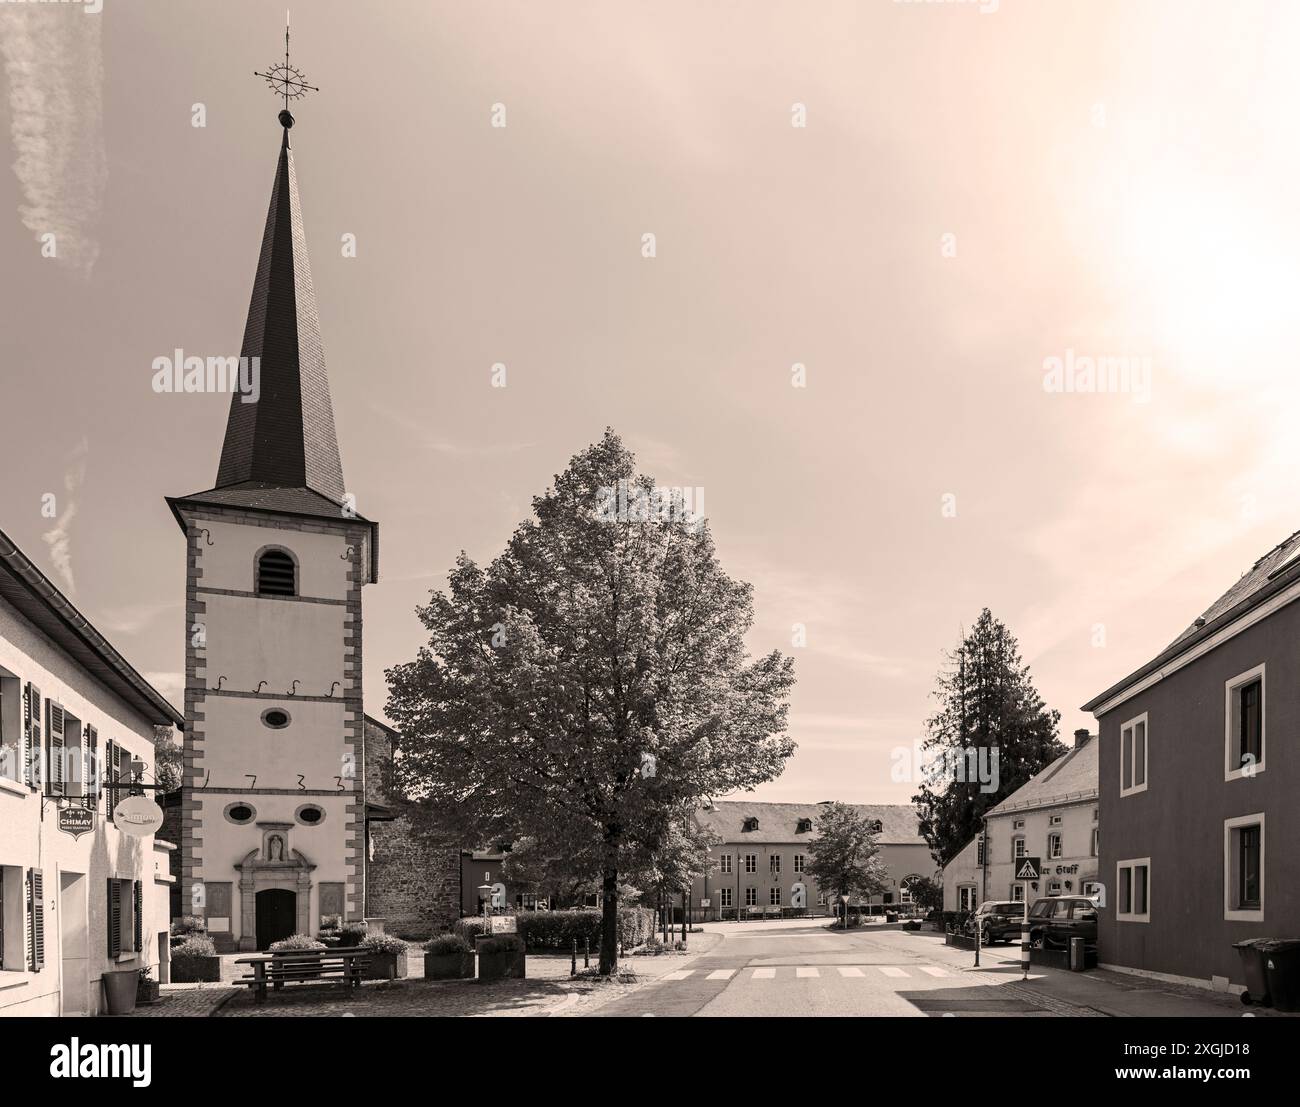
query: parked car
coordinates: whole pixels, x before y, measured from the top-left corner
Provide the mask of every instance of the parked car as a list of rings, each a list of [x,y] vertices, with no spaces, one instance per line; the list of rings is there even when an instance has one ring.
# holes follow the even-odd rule
[[[1031,944],[1044,948],[1068,949],[1071,937],[1082,937],[1088,947],[1096,947],[1098,928],[1098,904],[1095,898],[1083,896],[1051,896],[1040,898],[1034,902],[1029,914]]]
[[[986,901],[970,916],[965,926],[966,933],[973,937],[976,932],[977,921],[983,944],[1018,941],[1024,917],[1024,903],[1008,901]]]

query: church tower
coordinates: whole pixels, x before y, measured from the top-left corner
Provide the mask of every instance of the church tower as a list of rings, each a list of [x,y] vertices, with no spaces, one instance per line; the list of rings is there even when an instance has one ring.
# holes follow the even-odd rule
[[[362,677],[362,588],[377,578],[377,525],[356,514],[345,491],[291,145],[288,99],[303,88],[299,71],[288,69],[287,51],[283,91],[282,140],[240,354],[257,365],[256,388],[233,394],[215,484],[206,491],[167,500],[187,539],[186,659],[181,912],[203,916],[219,949],[257,950],[293,933],[316,934],[327,917],[363,918],[366,868]]]

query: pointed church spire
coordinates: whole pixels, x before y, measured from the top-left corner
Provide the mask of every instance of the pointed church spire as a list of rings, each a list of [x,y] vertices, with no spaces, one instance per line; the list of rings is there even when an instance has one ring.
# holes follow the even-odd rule
[[[316,303],[309,266],[289,130],[291,116],[285,126],[241,351],[241,356],[260,359],[260,395],[255,403],[245,403],[241,395],[233,395],[216,483],[217,489],[252,482],[263,487],[309,488],[337,503],[345,493]]]

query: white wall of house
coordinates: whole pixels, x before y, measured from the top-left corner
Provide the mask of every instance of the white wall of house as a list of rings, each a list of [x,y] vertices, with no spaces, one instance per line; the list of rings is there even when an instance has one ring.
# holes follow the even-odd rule
[[[105,817],[106,801],[101,797],[92,830],[75,837],[58,829],[58,803],[23,784],[21,767],[10,757],[0,768],[0,864],[3,868],[3,966],[0,970],[0,1016],[26,1016],[100,1012],[103,1000],[101,981],[104,971],[152,967],[157,980],[159,934],[168,928],[168,883],[165,860],[157,873],[153,837],[133,838],[119,832]],[[43,698],[62,704],[69,718],[96,728],[101,755],[110,739],[153,768],[153,726],[69,658],[4,601],[0,599],[0,722],[6,747],[22,736],[22,688],[29,682],[37,686]],[[143,948],[127,950],[110,960],[108,953],[108,880],[141,881]],[[44,964],[38,972],[30,969],[27,888],[32,870],[41,873]],[[124,937],[130,946],[134,927],[124,927]]]

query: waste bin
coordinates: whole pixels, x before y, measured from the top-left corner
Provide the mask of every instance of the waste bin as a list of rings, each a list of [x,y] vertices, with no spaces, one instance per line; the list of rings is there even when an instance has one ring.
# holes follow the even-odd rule
[[[1267,976],[1267,985],[1272,1004],[1277,1010],[1288,1012],[1300,1012],[1300,939],[1276,939],[1263,942],[1258,947],[1262,954]]]
[[[1262,947],[1269,939],[1254,938],[1234,943],[1241,959],[1245,981],[1245,990],[1241,996],[1242,1003],[1267,1005],[1270,1001],[1269,982]]]

